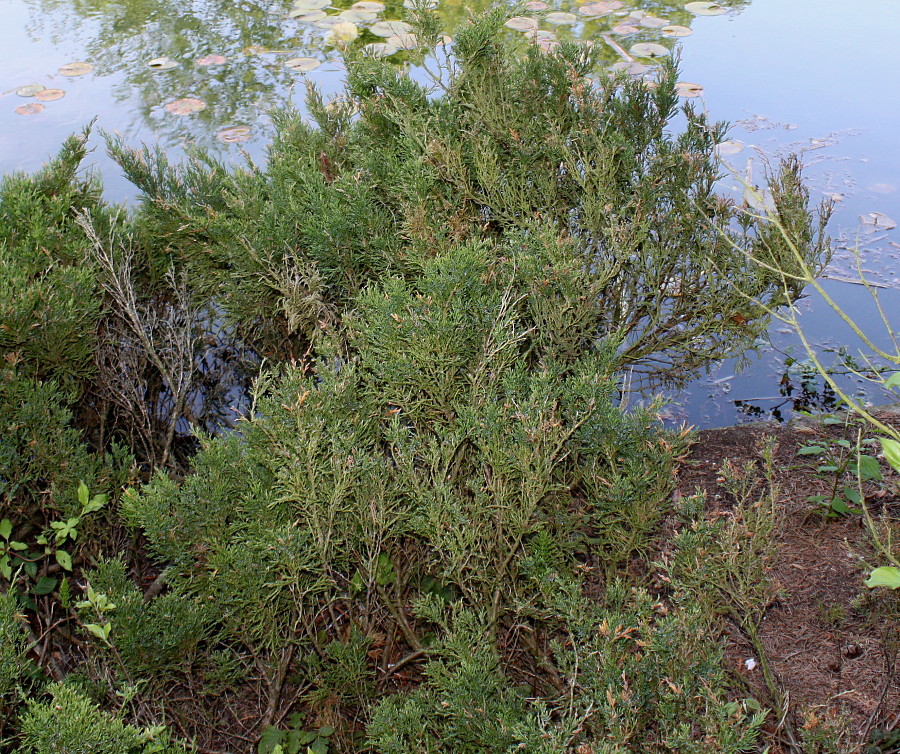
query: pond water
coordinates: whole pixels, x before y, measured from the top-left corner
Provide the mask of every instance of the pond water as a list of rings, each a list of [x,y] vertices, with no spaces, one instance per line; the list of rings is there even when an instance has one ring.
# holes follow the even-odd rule
[[[713,119],[730,121],[737,152],[727,158],[742,176],[747,169],[760,181],[765,162],[793,150],[802,152],[814,198],[831,197],[837,202],[830,229],[839,249],[825,289],[864,324],[876,317],[863,287],[853,283],[851,248],[858,240],[864,268],[878,285],[886,312],[898,311],[900,236],[887,219],[900,220],[900,151],[894,146],[900,115],[900,88],[893,82],[900,67],[900,7],[895,0],[860,0],[850,8],[844,0],[723,0],[721,5],[654,0],[546,1],[533,0],[516,26],[537,28],[542,45],[573,36],[601,44],[608,65],[632,58],[653,69],[652,49],[632,48],[643,43],[681,49],[681,79],[703,88],[687,87],[686,93],[699,94]],[[301,107],[307,79],[329,94],[340,91],[343,71],[340,55],[327,43],[336,23],[352,22],[361,34],[353,45],[407,45],[404,29],[377,23],[404,18],[399,0],[379,3],[338,0],[324,8],[326,0],[27,0],[0,1],[0,172],[37,169],[66,136],[96,118],[97,127],[122,134],[130,142],[160,143],[175,159],[189,145],[201,146],[228,160],[241,161],[243,151],[260,161],[273,131],[268,111],[289,101]],[[816,407],[830,400],[821,382],[804,376],[804,354],[782,324],[771,328],[771,345],[737,371],[738,364],[728,361],[678,395],[670,416],[700,426],[720,426],[747,418],[788,417],[794,405]],[[821,302],[810,296],[802,305],[810,339],[824,348],[855,347],[852,334]],[[90,159],[102,175],[109,199],[128,200],[134,192],[103,152],[100,138]],[[456,0],[443,0],[438,8],[448,34],[465,19],[465,8]],[[388,58],[421,77],[423,60],[415,53],[399,49]],[[879,222],[858,235],[860,215]],[[723,191],[742,190],[727,174],[722,181]],[[476,11],[488,4],[478,0],[468,6]],[[295,58],[313,59],[287,66]]]

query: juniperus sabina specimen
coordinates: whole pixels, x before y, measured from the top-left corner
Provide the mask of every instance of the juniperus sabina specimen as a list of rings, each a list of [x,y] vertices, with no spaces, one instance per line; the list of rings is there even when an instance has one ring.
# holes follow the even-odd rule
[[[229,171],[206,157],[174,167],[161,154],[111,143],[112,151],[144,195],[128,238],[148,285],[170,267],[200,310],[211,306],[270,362],[254,388],[252,412],[228,435],[204,437],[189,470],[177,478],[166,470],[126,495],[120,511],[162,571],[163,594],[143,599],[115,559],[80,574],[115,607],[98,616],[82,603],[80,621],[108,621],[107,637],[92,633],[90,674],[138,688],[134,713],[144,726],[172,687],[203,688],[213,699],[251,705],[250,723],[264,750],[300,750],[302,740],[343,752],[741,752],[754,745],[763,717],[728,699],[715,615],[648,590],[635,575],[663,516],[681,436],[660,431],[652,408],[623,412],[617,401],[624,372],[654,384],[683,382],[714,360],[746,350],[767,323],[752,301],[782,302],[784,288],[743,253],[788,264],[783,240],[712,192],[717,170],[714,148],[725,132],[686,105],[683,133],[665,130],[676,111],[675,71],[665,66],[657,86],[593,75],[593,52],[567,43],[551,54],[512,48],[502,34],[503,12],[496,9],[459,31],[439,89],[429,90],[380,60],[349,59],[347,91],[340,103],[325,104],[312,89],[307,100],[315,125],[283,112],[266,167]],[[812,266],[822,265],[827,250],[792,161],[772,184],[777,213]],[[211,707],[200,694],[178,728],[212,743]],[[52,707],[32,702],[24,719],[29,746],[40,740],[35,721],[52,715]],[[100,714],[80,692],[52,688],[86,715]],[[139,728],[110,723],[114,736],[139,737]]]

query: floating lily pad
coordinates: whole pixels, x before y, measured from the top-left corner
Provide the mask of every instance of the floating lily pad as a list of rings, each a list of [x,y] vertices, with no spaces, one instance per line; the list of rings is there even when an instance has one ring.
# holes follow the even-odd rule
[[[372,57],[379,58],[384,58],[396,54],[399,48],[387,43],[371,43],[364,46],[362,49],[364,53]]]
[[[315,21],[312,25],[317,28],[329,30],[335,26],[343,22],[342,19],[336,16],[326,16],[325,18]]]
[[[743,144],[736,140],[726,140],[718,144],[715,149],[716,153],[720,156],[728,156],[736,154],[743,150]]]
[[[386,38],[386,44],[394,46],[401,50],[410,50],[417,49],[419,45],[418,38],[413,34],[408,33],[406,34],[393,35],[390,37]]]
[[[313,70],[321,65],[321,61],[314,58],[306,57],[296,57],[288,60],[284,63],[285,67],[298,72],[305,73]]]
[[[368,13],[379,13],[384,11],[385,7],[383,3],[370,0],[361,0],[360,2],[356,2],[351,6],[351,10]]]
[[[244,126],[237,126],[221,129],[216,135],[217,140],[225,144],[240,143],[248,141],[252,135],[251,128]]]
[[[535,12],[545,10],[550,6],[542,0],[530,0],[524,4],[524,9]]]
[[[859,217],[860,222],[864,227],[867,232],[872,232],[892,230],[896,227],[896,222],[882,213],[878,212],[871,212]]]
[[[37,103],[28,103],[15,108],[15,113],[22,115],[30,115],[40,113],[45,109],[43,104]]]
[[[607,15],[613,12],[608,3],[604,2],[593,2],[578,8],[578,14],[588,17],[598,17]]]
[[[613,64],[610,68],[614,71],[625,71],[628,75],[635,76],[641,75],[647,72],[648,67],[643,64],[636,61],[628,62],[623,61]]]
[[[660,29],[668,25],[668,21],[651,15],[645,15],[640,18],[640,25],[646,28],[651,28]]]
[[[199,66],[211,66],[224,64],[227,60],[226,57],[218,54],[212,54],[196,59],[195,64]]]
[[[352,43],[359,35],[359,31],[355,23],[347,21],[344,21],[332,27],[330,34],[328,36],[328,43],[332,45],[346,45]]]
[[[535,29],[525,32],[525,37],[530,41],[538,41],[542,39],[549,39],[554,40],[557,38],[555,33],[553,31],[540,29]]]
[[[18,96],[27,98],[34,97],[39,93],[45,90],[44,86],[37,84],[31,84],[18,88],[15,93]]]
[[[897,189],[897,187],[891,184],[883,183],[877,183],[867,186],[867,190],[880,194],[889,194],[895,192]]]
[[[555,50],[560,44],[557,39],[544,37],[536,39],[536,44],[541,51],[546,53]]]
[[[93,65],[85,62],[74,62],[62,66],[57,70],[62,76],[73,77],[84,75],[92,71],[93,69]]]
[[[507,20],[504,25],[507,27],[516,31],[525,32],[537,29],[538,23],[535,19],[523,16],[516,16]]]
[[[164,56],[162,57],[158,57],[147,61],[147,66],[156,71],[164,71],[173,69],[177,67],[178,63],[172,59]]]
[[[168,103],[163,107],[166,111],[172,114],[181,116],[195,113],[207,108],[206,102],[196,98],[183,98]]]
[[[684,37],[693,33],[693,30],[688,27],[679,25],[668,25],[661,28],[660,30],[663,35],[667,37]]]
[[[52,88],[48,89],[44,89],[33,96],[35,99],[42,102],[54,101],[63,98],[65,94],[64,90],[56,88]]]
[[[675,91],[678,96],[686,98],[694,98],[699,96],[703,91],[703,87],[698,84],[687,82],[677,82],[675,85]]]
[[[320,20],[326,17],[327,15],[323,10],[309,10],[297,8],[288,13],[288,17],[304,23],[312,23]]]
[[[632,25],[628,24],[618,24],[611,29],[612,33],[622,36],[633,34],[638,32],[640,30],[638,28]]]
[[[721,15],[726,12],[726,8],[714,2],[704,1],[699,1],[695,2],[690,2],[685,5],[685,10],[695,15],[704,15],[706,16]]]
[[[331,4],[329,0],[296,0],[293,4],[295,8],[305,10],[322,10],[326,8]]]
[[[578,17],[571,13],[555,11],[546,14],[545,18],[546,22],[555,25],[566,25],[578,23]]]
[[[666,47],[655,43],[639,43],[632,46],[629,51],[633,55],[637,57],[654,58],[665,57],[671,53]]]
[[[348,22],[354,24],[368,24],[376,21],[378,17],[378,13],[369,13],[350,9],[352,10],[341,11],[338,15],[342,22]]]
[[[369,30],[373,35],[386,38],[387,37],[409,34],[413,28],[409,23],[397,20],[389,20],[374,23]]]

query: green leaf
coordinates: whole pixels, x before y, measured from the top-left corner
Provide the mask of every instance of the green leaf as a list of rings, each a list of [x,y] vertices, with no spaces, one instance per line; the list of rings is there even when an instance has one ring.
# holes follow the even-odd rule
[[[12,525],[10,519],[5,518],[0,521],[0,539],[8,540],[11,535],[12,529]]]
[[[834,472],[838,471],[838,467],[834,465],[830,464],[821,465],[817,468],[817,472],[821,473],[825,473]]]
[[[874,457],[866,455],[860,455],[856,464],[852,467],[852,471],[862,480],[880,480],[882,477],[880,467],[877,460]]]
[[[56,587],[57,583],[57,579],[48,576],[44,576],[39,578],[34,588],[34,594],[41,596],[51,593]]]
[[[797,455],[801,456],[806,455],[819,455],[826,452],[826,448],[819,446],[813,445],[809,445],[801,448],[797,450]]]
[[[257,749],[258,754],[275,754],[276,747],[281,750],[280,744],[284,740],[285,732],[273,726],[268,726],[262,732]]]
[[[106,505],[107,501],[107,496],[104,494],[96,494],[89,502],[83,506],[82,514],[84,514],[98,511]]]
[[[861,496],[858,490],[846,486],[843,490],[844,497],[853,504],[858,505],[861,503]]]
[[[842,438],[835,441],[837,445],[847,449],[851,448],[851,443],[847,440]]]
[[[884,456],[891,467],[896,471],[900,472],[900,443],[895,440],[887,438],[879,438]]]
[[[23,551],[28,549],[28,545],[25,543],[13,540],[8,543],[8,549],[16,551]]]
[[[900,387],[900,372],[896,372],[883,381],[883,386],[888,389],[892,389],[896,387]]]
[[[318,735],[327,738],[331,736],[335,733],[335,728],[328,726],[324,726],[319,728]]]
[[[78,500],[82,507],[87,506],[89,499],[89,491],[86,485],[83,481],[80,481],[77,493]]]
[[[837,425],[844,424],[844,421],[835,417],[830,416],[826,416],[821,422],[825,425]]]
[[[846,502],[843,498],[836,497],[831,499],[830,505],[830,509],[836,513],[843,515],[847,514],[849,511]]]
[[[71,556],[64,550],[56,550],[54,554],[57,562],[62,568],[68,571],[72,571],[72,567]]]
[[[105,642],[108,642],[108,637],[111,630],[111,624],[108,623],[103,625],[91,623],[93,624],[84,624],[84,628],[92,634]]]
[[[9,563],[9,557],[6,553],[0,559],[0,573],[5,579],[10,580],[12,573],[12,569]]]
[[[889,566],[877,568],[873,570],[865,584],[868,588],[883,587],[894,589],[900,588],[900,568]]]

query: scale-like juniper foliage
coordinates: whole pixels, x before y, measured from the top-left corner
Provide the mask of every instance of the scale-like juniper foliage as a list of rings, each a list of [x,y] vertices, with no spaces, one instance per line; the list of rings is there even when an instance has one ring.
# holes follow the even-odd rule
[[[262,351],[290,341],[304,343],[329,322],[362,286],[387,274],[414,277],[427,259],[463,239],[499,244],[508,237],[541,229],[577,250],[572,260],[589,274],[581,310],[592,317],[590,337],[619,337],[618,365],[651,384],[683,382],[717,359],[745,352],[766,327],[766,317],[753,300],[774,304],[785,301],[780,280],[746,258],[749,251],[780,268],[794,263],[784,238],[763,221],[747,217],[713,189],[721,171],[714,149],[726,131],[689,104],[679,107],[674,90],[676,68],[664,63],[658,84],[595,75],[595,52],[565,43],[551,56],[532,46],[522,55],[498,34],[506,12],[500,8],[459,32],[454,43],[454,59],[439,88],[426,88],[384,61],[365,58],[348,62],[348,87],[341,100],[328,105],[312,90],[307,101],[318,128],[308,126],[295,111],[281,114],[266,170],[250,168],[227,174],[221,165],[197,160],[176,170],[157,155],[112,144],[113,152],[146,196],[144,211],[152,228],[169,240],[169,251],[189,267],[200,291],[217,298],[227,315],[251,330]],[[810,217],[797,163],[788,160],[773,178],[776,212],[812,268],[820,269],[828,253],[819,220]]]

